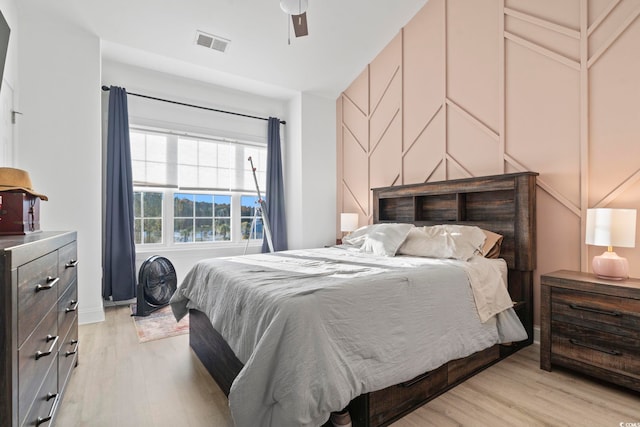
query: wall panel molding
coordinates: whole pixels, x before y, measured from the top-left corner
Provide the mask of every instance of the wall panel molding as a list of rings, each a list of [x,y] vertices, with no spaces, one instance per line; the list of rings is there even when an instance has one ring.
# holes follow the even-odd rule
[[[640,2],[633,0],[430,0],[342,95],[344,106],[360,112],[343,113],[338,127],[353,131],[353,138],[366,133],[367,141],[359,141],[366,155],[357,159],[367,171],[366,185],[396,185],[533,169],[539,173],[538,234],[538,273],[564,268],[588,271],[592,252],[584,243],[585,210],[592,207],[626,207],[640,209],[640,201],[634,198],[640,187],[640,60]],[[348,170],[356,165],[339,161],[338,177],[339,187],[354,188]],[[640,252],[629,255],[632,275],[640,278]],[[361,225],[371,218],[370,201],[361,204]],[[339,195],[338,211],[345,211],[354,204]],[[361,119],[368,121],[368,132],[362,131]],[[350,198],[358,199],[357,191],[346,190]],[[555,239],[572,239],[559,245]],[[371,81],[377,82],[372,94]]]

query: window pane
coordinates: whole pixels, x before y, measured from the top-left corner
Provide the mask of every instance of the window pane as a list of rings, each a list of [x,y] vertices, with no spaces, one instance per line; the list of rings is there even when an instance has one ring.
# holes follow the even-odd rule
[[[211,218],[213,215],[213,195],[196,195],[196,204],[195,217],[207,217]]]
[[[213,241],[213,219],[196,219],[195,222],[196,226],[195,237],[195,241]]]
[[[145,160],[145,135],[140,133],[132,132],[130,134],[130,142],[131,158],[134,160]]]
[[[217,172],[216,168],[204,167],[201,166],[198,170],[199,175],[198,180],[199,187],[204,188],[222,188],[218,184],[217,176]]]
[[[257,196],[241,196],[241,217],[253,217],[255,212],[255,208],[258,200]]]
[[[217,165],[217,144],[213,142],[200,141],[199,149],[199,153],[198,157],[200,166],[206,166],[213,167]]]
[[[136,182],[146,182],[146,163],[143,161],[134,161],[136,160],[132,161],[132,173],[133,181]]]
[[[230,240],[230,230],[231,232],[230,223],[230,219],[215,219],[215,241],[226,241]]]
[[[136,244],[138,244],[142,243],[141,232],[141,219],[134,219],[134,240]]]
[[[261,192],[265,192],[266,190],[266,172],[258,172],[256,173],[258,182],[260,187]]]
[[[232,153],[232,147],[228,144],[218,144],[218,159],[217,165],[220,167],[228,167],[233,164],[232,162],[236,160],[231,156],[235,153]]]
[[[198,187],[198,170],[197,166],[190,166],[180,165],[178,175],[179,173],[179,185],[183,187]]]
[[[162,219],[144,219],[144,244],[158,243],[162,243]]]
[[[166,162],[167,152],[167,137],[162,135],[155,135],[151,134],[147,136],[146,157],[148,161],[162,162]]]
[[[229,217],[231,216],[230,212],[231,196],[215,195],[214,201],[215,203],[215,217]]]
[[[143,208],[145,218],[155,218],[162,217],[162,211],[163,193],[153,192],[145,192],[144,195],[144,210]]]
[[[260,216],[256,222],[256,225],[254,233],[255,239],[259,239],[262,240],[263,236],[263,223],[261,218]]]
[[[253,218],[242,218],[241,221],[241,230],[242,240],[246,240],[249,239],[251,232],[251,228],[253,220]],[[250,236],[253,238],[253,235]]]
[[[193,217],[194,213],[193,206],[193,195],[191,194],[176,193],[174,196],[174,217]]]
[[[225,189],[227,188],[231,188],[230,173],[229,169],[220,169],[220,168],[216,171],[218,172],[217,183],[216,187]]]
[[[242,240],[246,240],[250,238],[252,240],[262,240],[263,234],[263,228],[261,216],[256,218],[255,227],[253,231],[251,229],[253,222],[253,218],[247,218],[242,218],[241,223],[241,230]]]
[[[174,242],[193,242],[193,219],[174,219]]]
[[[147,162],[146,165],[146,176],[145,183],[162,184],[167,184],[167,166],[165,163]]]
[[[141,212],[141,199],[142,197],[141,192],[134,192],[134,217],[137,218],[141,217],[142,213]]]
[[[185,165],[197,165],[198,153],[198,143],[196,140],[188,139],[179,139],[178,146],[178,163]]]

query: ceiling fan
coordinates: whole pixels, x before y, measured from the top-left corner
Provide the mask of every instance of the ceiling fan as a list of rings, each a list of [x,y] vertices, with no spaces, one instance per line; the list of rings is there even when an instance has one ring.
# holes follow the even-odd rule
[[[308,7],[308,0],[280,0],[280,8],[286,13],[291,16],[295,35],[297,37],[307,36],[308,34],[307,18],[306,11]]]

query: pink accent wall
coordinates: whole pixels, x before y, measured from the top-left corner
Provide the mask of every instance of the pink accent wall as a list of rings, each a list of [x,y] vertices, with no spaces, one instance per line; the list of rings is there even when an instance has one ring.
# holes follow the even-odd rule
[[[606,249],[584,245],[584,224],[587,207],[620,207],[640,209],[640,54],[640,2],[633,0],[430,0],[337,99],[338,183],[338,212],[358,212],[361,225],[372,221],[371,188],[529,170],[541,173],[538,180],[538,263],[535,294],[535,319],[539,318],[539,275],[559,269],[591,271],[591,258]],[[631,275],[640,278],[640,236],[636,235],[637,249],[615,248],[617,253],[629,259]]]

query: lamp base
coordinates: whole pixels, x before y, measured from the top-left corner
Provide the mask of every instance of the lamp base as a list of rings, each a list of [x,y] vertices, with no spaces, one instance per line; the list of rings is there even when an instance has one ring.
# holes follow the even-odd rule
[[[620,257],[614,252],[605,251],[601,256],[594,256],[592,263],[593,271],[597,277],[610,280],[623,280],[629,278],[629,270],[627,258]]]

